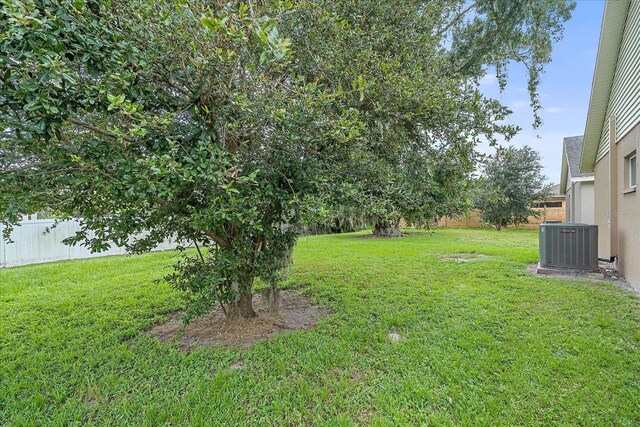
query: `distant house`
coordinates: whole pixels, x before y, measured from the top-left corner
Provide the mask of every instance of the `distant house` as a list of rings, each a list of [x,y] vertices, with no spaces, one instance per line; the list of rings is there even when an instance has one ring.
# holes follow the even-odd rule
[[[581,223],[594,224],[594,174],[589,172],[580,172],[580,160],[582,152],[583,140],[583,136],[564,137],[560,191],[560,193],[566,195],[566,214],[565,221],[571,223]]]
[[[595,222],[599,227],[599,256],[616,260],[618,269],[634,287],[640,289],[640,197],[636,192],[638,176],[636,155],[640,141],[640,0],[614,0],[606,3],[591,93],[580,166],[580,172],[595,172]]]

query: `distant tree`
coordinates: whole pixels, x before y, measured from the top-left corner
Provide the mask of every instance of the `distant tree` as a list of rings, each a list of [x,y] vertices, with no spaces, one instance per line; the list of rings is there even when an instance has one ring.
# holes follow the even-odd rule
[[[498,149],[496,153],[486,159],[481,176],[477,181],[474,193],[474,207],[480,210],[481,219],[499,230],[511,224],[516,225],[528,222],[528,216],[539,217],[540,213],[532,209],[534,202],[545,199],[549,193],[549,186],[545,185],[546,179],[542,172],[541,156],[530,147],[526,146],[521,148],[510,147]]]

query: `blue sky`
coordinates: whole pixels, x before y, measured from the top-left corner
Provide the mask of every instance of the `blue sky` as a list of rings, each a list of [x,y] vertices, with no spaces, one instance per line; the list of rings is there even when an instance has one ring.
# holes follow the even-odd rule
[[[544,109],[541,114],[543,125],[536,130],[532,129],[533,118],[526,89],[527,76],[525,67],[518,64],[511,67],[508,83],[504,92],[500,93],[494,73],[490,70],[482,82],[482,89],[485,94],[499,100],[514,111],[508,122],[518,125],[523,129],[511,142],[516,146],[529,145],[541,153],[545,169],[544,173],[551,182],[558,183],[560,179],[562,144],[563,137],[568,136],[582,135],[584,131],[604,5],[604,0],[579,0],[571,18],[565,25],[564,38],[554,46],[551,63],[546,66],[538,91]],[[481,152],[490,153],[494,150],[489,147],[479,147]]]

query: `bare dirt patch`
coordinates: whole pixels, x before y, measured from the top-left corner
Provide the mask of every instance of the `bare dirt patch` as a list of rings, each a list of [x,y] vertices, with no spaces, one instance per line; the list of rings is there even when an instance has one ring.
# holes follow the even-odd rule
[[[258,316],[251,319],[240,319],[229,321],[219,307],[195,319],[190,324],[185,325],[182,319],[182,312],[172,312],[166,322],[154,325],[148,330],[148,334],[159,339],[164,342],[174,342],[182,351],[189,352],[195,345],[210,346],[220,345],[225,347],[236,346],[246,349],[256,342],[264,339],[268,339],[280,334],[313,328],[319,319],[329,314],[326,310],[312,303],[310,299],[298,290],[281,290],[281,305],[277,314],[273,313],[266,294],[261,292],[255,293],[253,298],[254,306]]]
[[[488,255],[477,253],[473,253],[457,253],[450,256],[444,257],[441,259],[448,261],[453,261],[462,263],[478,261],[484,259],[488,258]]]
[[[399,235],[395,236],[381,235],[377,235],[370,233],[368,234],[357,235],[353,236],[356,238],[369,239],[391,239],[404,237],[408,237],[408,233],[402,233]]]
[[[356,234],[352,236],[353,238],[364,239],[392,239],[400,237],[410,237],[423,236],[427,235],[430,236],[435,234],[436,232],[432,230],[426,229],[421,229],[424,231],[414,231],[417,229],[413,229],[409,232],[403,232],[398,236],[376,235],[372,233],[362,234]]]

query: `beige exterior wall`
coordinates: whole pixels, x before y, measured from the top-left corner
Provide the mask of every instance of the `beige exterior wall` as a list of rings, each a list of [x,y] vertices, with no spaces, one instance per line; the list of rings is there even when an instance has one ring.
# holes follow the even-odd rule
[[[640,290],[640,195],[635,191],[628,189],[628,171],[626,167],[626,159],[630,153],[640,151],[640,125],[636,125],[634,129],[628,133],[616,144],[615,149],[606,154],[595,166],[595,195],[595,222],[599,227],[599,257],[617,256],[617,268],[630,284]],[[612,222],[617,222],[617,234],[611,227]],[[617,181],[617,188],[611,190],[611,181]],[[616,176],[610,176],[610,171],[614,172]],[[611,158],[612,152],[616,159]]]
[[[566,193],[567,198],[566,201],[567,206],[566,213],[566,222],[593,224],[595,223],[594,210],[594,181],[576,181],[571,184]]]
[[[640,196],[637,192],[628,190],[628,172],[625,166],[627,156],[638,149],[640,142],[640,124],[617,143],[618,158],[617,173],[618,190],[616,195],[618,199],[618,210],[617,214],[618,222],[618,269],[626,279],[636,287],[640,288]]]
[[[598,256],[602,258],[607,258],[611,256],[610,221],[610,208],[609,177],[609,154],[606,154],[595,166],[594,170],[595,180],[594,191],[599,196],[595,199],[594,208],[595,225],[598,225]]]
[[[588,171],[591,167],[590,156],[595,154],[595,221],[599,228],[599,257],[617,256],[617,267],[623,275],[636,289],[640,290],[640,195],[633,189],[628,189],[629,181],[627,162],[628,155],[640,147],[640,48],[640,0],[607,1],[605,12],[584,139],[585,145],[583,149],[582,168]],[[594,153],[595,137],[599,134],[598,150]]]
[[[580,214],[578,222],[589,224],[595,224],[594,209],[595,196],[594,189],[594,181],[584,181],[580,183],[581,185],[581,195]]]

